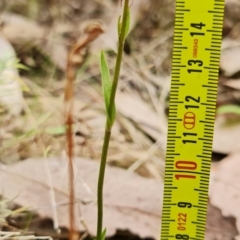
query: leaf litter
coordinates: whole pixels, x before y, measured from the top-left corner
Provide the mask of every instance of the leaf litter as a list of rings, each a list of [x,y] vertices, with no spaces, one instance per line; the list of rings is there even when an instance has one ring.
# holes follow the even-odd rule
[[[134,173],[130,173],[117,167],[108,166],[106,172],[106,181],[104,191],[105,201],[104,208],[104,223],[107,229],[107,237],[113,236],[120,231],[127,231],[142,238],[147,238],[158,239],[160,235],[161,212],[162,200],[163,182],[142,177]],[[68,227],[68,204],[69,200],[68,196],[67,171],[67,162],[64,156],[48,158],[47,160],[52,179],[52,186],[49,185],[43,163],[47,159],[29,159],[10,166],[0,164],[0,183],[8,182],[8,185],[1,184],[1,188],[4,192],[4,196],[20,205],[24,205],[27,210],[37,212],[40,216],[39,222],[44,221],[44,219],[52,219],[54,210],[56,208],[59,227]],[[76,194],[75,205],[77,214],[76,218],[78,229],[94,235],[96,226],[96,195],[95,197],[97,179],[98,165],[95,161],[89,159],[75,158],[74,161]],[[206,239],[232,239],[237,233],[234,220],[230,218],[222,218],[221,214],[215,206],[220,207],[212,200],[212,189],[209,195],[213,205],[209,205],[207,222]],[[50,190],[54,191],[56,202],[52,204],[50,196]],[[215,188],[215,180],[212,180],[211,189]],[[215,197],[218,201],[222,198]],[[222,206],[226,205],[225,201]],[[32,228],[35,229],[33,224]]]
[[[106,180],[104,190],[105,201],[104,208],[104,223],[107,229],[107,235],[111,236],[115,234],[117,229],[123,230],[127,230],[142,237],[151,237],[155,239],[159,236],[160,220],[163,184],[152,179],[146,179],[135,174],[131,174],[121,169],[114,167],[107,167],[106,174]],[[1,184],[1,188],[4,193],[4,197],[11,199],[15,198],[16,203],[27,207],[38,212],[43,217],[47,217],[52,218],[51,201],[50,203],[49,191],[51,187],[46,180],[46,174],[43,170],[43,159],[29,159],[10,166],[1,165],[1,183],[8,182],[7,186]],[[76,200],[76,211],[78,214],[76,218],[78,230],[85,230],[81,223],[82,217],[88,228],[89,232],[93,235],[95,234],[96,220],[96,199],[95,195],[97,183],[98,164],[93,161],[79,158],[75,158],[74,165],[76,174],[75,178]],[[58,158],[48,158],[48,164],[51,175],[56,202],[54,206],[57,210],[58,220],[60,226],[69,227],[68,216],[68,184],[67,161],[62,157]],[[78,207],[81,207],[82,216],[79,213]]]
[[[116,108],[118,112],[109,153],[109,164],[136,171],[142,175],[162,181],[163,177],[166,130],[166,119],[165,112],[168,104],[169,80],[171,57],[171,32],[174,16],[173,2],[168,2],[150,1],[135,1],[131,9],[131,21],[129,41],[133,54],[124,63],[120,85],[121,89],[117,94]],[[118,10],[112,2],[107,4],[103,3],[89,3],[92,1],[85,1],[82,6],[92,12],[97,5],[100,13],[102,10],[103,19],[107,26],[107,31],[91,45],[90,50],[92,56],[87,61],[87,65],[78,76],[75,84],[77,105],[74,110],[75,142],[75,154],[82,157],[89,157],[95,160],[99,158],[103,134],[104,110],[99,81],[99,67],[95,57],[103,48],[112,49],[116,48],[117,34],[116,27]],[[5,151],[4,161],[8,162],[44,155],[35,140],[41,138],[46,146],[50,146],[50,155],[56,155],[64,149],[64,136],[65,130],[62,119],[63,113],[61,104],[63,83],[52,81],[48,75],[40,84],[27,78],[23,79],[31,91],[24,96],[31,112],[36,118],[42,117],[46,111],[51,111],[52,115],[39,125],[37,131],[34,124],[25,125],[19,121],[7,126],[3,121],[3,143],[0,149]],[[239,134],[239,120],[236,116],[236,108],[228,107],[232,105],[238,106],[240,101],[238,84],[239,64],[237,52],[239,39],[239,2],[235,0],[227,0],[226,5],[226,10],[223,34],[224,34],[219,92],[219,102],[223,108],[219,108],[216,120],[213,150],[216,153],[230,154],[239,150],[238,138]],[[58,17],[53,25],[49,24],[50,15],[55,13],[46,11],[46,18],[37,15],[38,22],[29,18],[10,13],[5,14],[4,23],[2,33],[14,46],[17,52],[25,46],[27,41],[34,45],[51,58],[54,66],[64,71],[68,48],[80,35],[81,27],[87,18],[78,13],[76,18],[80,24],[73,24],[66,21],[61,22]],[[63,13],[69,16],[75,16],[68,4],[63,3],[63,10],[60,18],[64,19]],[[12,130],[21,124],[20,132],[24,137],[12,140],[15,136]],[[81,9],[75,0],[69,1],[77,12]],[[24,63],[29,63],[36,60],[30,56],[30,58],[23,57]],[[29,122],[29,115],[23,118],[24,122]],[[144,11],[152,11],[151,15],[144,15]],[[44,2],[39,8],[43,9],[47,7]],[[111,56],[108,60],[111,69]],[[217,238],[215,232],[211,239]],[[95,13],[90,16],[100,16]],[[139,44],[134,40],[139,38]],[[111,11],[104,12],[106,8]],[[169,17],[165,17],[166,12]],[[46,82],[51,83],[46,86]],[[218,215],[220,220],[222,215]]]
[[[224,217],[234,217],[236,220],[236,226],[239,234],[240,230],[240,220],[239,209],[240,203],[239,205],[240,198],[239,179],[240,173],[238,168],[240,157],[239,151],[231,154],[213,167],[211,175],[211,181],[209,194],[210,200],[212,205],[220,209]],[[238,237],[235,239],[239,239],[239,235]]]

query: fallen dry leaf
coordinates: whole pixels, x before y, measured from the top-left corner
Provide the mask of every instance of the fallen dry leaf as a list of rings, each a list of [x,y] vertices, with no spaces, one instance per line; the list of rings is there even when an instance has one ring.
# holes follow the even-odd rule
[[[114,167],[107,167],[106,172],[106,178],[104,190],[104,226],[106,226],[108,236],[115,234],[117,230],[127,230],[142,237],[150,237],[158,239],[160,232],[160,218],[161,212],[163,184],[154,180],[141,177],[136,174],[131,174],[121,169]],[[46,179],[48,175],[44,171],[44,159],[29,159],[11,166],[0,165],[0,188],[6,198],[10,199],[14,199],[17,204],[31,207],[36,210],[43,217],[47,217],[52,218],[51,204],[49,192],[50,186]],[[76,171],[77,175],[75,179],[76,183],[76,198],[81,207],[82,214],[91,234],[95,235],[96,225],[96,208],[95,197],[99,164],[93,161],[77,158],[75,162]],[[67,161],[62,157],[57,158],[52,158],[48,159],[49,170],[51,174],[56,201],[56,205],[59,225],[69,227],[68,218],[68,190]],[[77,221],[78,230],[85,230],[80,223],[80,217],[78,209],[76,205]],[[94,203],[87,204],[89,201]]]
[[[45,54],[46,54],[50,57],[52,61],[59,69],[64,70],[66,69],[67,57],[67,48],[62,38],[53,33],[50,33],[48,37],[48,41],[45,42],[47,43],[43,45],[42,48]],[[52,39],[54,40],[51,40]]]
[[[223,32],[223,36],[227,36],[227,37],[231,36],[231,37],[235,38],[239,36],[239,32],[240,8],[240,2],[237,0],[226,0],[225,2],[225,6],[224,23]]]
[[[222,51],[220,64],[220,68],[224,71],[224,75],[227,76],[231,76],[240,71],[240,63],[239,59],[240,53],[240,46],[239,41],[226,38],[226,39],[223,40],[222,45]]]
[[[4,36],[6,38],[12,43],[18,44],[20,43],[24,43],[28,42],[29,43],[33,41],[41,41],[44,36],[45,32],[46,34],[46,29],[42,27],[41,27],[36,23],[20,15],[16,14],[5,13],[2,18],[3,26],[1,29],[1,32]]]
[[[115,167],[107,167],[104,197],[104,226],[106,226],[108,236],[115,234],[117,230],[128,230],[133,234],[138,235],[142,238],[149,237],[158,240],[160,235],[160,228],[163,184],[154,180],[141,177],[136,174],[130,174],[126,171]],[[52,214],[50,196],[50,186],[46,179],[48,175],[44,171],[43,163],[44,159],[29,159],[11,166],[0,165],[0,189],[7,198],[25,207],[31,207],[37,211],[42,218],[47,217],[52,219]],[[76,177],[76,188],[77,200],[81,207],[82,216],[91,234],[95,235],[96,219],[96,206],[95,202],[89,203],[95,200],[95,196],[98,170],[99,166],[97,162],[80,158],[75,159],[77,176]],[[57,214],[60,226],[68,227],[68,213],[67,166],[67,162],[61,157],[48,159],[49,169],[52,177],[55,196],[56,200]],[[223,218],[217,209],[209,204],[208,211],[206,235],[206,240],[231,240],[237,233],[234,224],[234,220],[230,218]],[[83,231],[85,230],[80,221],[79,209],[76,209],[78,224],[78,228]],[[219,194],[226,193],[222,190]],[[215,187],[215,181],[212,186]]]
[[[225,9],[225,17],[231,19],[231,21],[236,22],[238,22],[240,19],[240,14],[239,16],[240,10],[240,2],[237,0],[226,0],[225,7],[226,11]]]
[[[118,111],[126,117],[129,118],[137,124],[139,128],[141,128],[143,131],[154,139],[157,140],[162,143],[162,147],[164,148],[166,143],[166,134],[167,128],[155,112],[151,109],[149,105],[142,100],[139,96],[133,94],[123,93],[119,92],[116,97],[116,103]]]
[[[50,29],[43,27],[31,20],[20,15],[16,14],[9,13],[4,15],[3,20],[4,25],[1,31],[5,38],[13,44],[17,46],[23,46],[31,44],[32,46],[36,46],[42,50],[45,54],[51,58],[52,62],[56,64],[56,66],[63,70],[65,70],[66,65],[67,61],[67,52],[68,54],[66,43],[60,33],[57,27],[54,29]]]
[[[226,218],[222,216],[221,211],[217,208],[209,204],[208,209],[207,218],[207,222],[205,240],[232,240],[235,236],[239,235],[235,225],[235,219],[231,217]]]
[[[209,195],[210,197],[211,204],[221,210],[223,215],[224,216],[228,217],[228,216],[236,218],[236,227],[240,233],[240,189],[239,185],[240,179],[240,170],[239,166],[240,158],[240,153],[238,152],[231,155],[223,160],[213,169],[211,177],[211,182]]]
[[[239,122],[231,123],[223,116],[217,116],[215,122],[214,130],[213,147],[213,151],[216,152],[220,153],[227,154],[238,151],[240,150],[240,144],[239,140],[240,132],[240,124]]]
[[[227,80],[227,81],[222,84],[229,87],[230,87],[237,90],[240,90],[240,79],[234,79],[232,80]]]

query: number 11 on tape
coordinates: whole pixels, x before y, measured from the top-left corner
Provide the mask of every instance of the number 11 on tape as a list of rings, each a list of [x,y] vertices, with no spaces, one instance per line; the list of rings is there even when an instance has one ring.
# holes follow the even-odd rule
[[[172,70],[168,128],[166,162],[164,185],[164,190],[161,233],[161,240],[183,239],[204,240],[208,199],[208,190],[211,161],[213,136],[218,80],[224,10],[224,0],[176,0],[175,23],[172,65]]]

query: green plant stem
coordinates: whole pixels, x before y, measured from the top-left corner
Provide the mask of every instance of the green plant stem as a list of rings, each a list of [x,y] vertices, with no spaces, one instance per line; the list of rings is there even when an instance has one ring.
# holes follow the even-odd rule
[[[102,233],[103,211],[103,187],[105,172],[108,150],[111,134],[111,132],[113,124],[110,120],[109,122],[109,117],[107,117],[105,128],[105,132],[103,145],[102,150],[101,161],[100,165],[98,181],[97,198],[98,213],[97,218],[97,235],[96,239],[101,240]],[[126,32],[127,18],[127,14],[129,2],[129,0],[125,0],[124,3],[123,11],[122,24],[121,31],[119,37],[118,48],[115,68],[112,86],[110,97],[109,110],[110,116],[112,116],[114,111],[115,103],[115,97],[118,84],[118,81],[120,73],[122,58]]]
[[[104,181],[105,169],[107,157],[109,142],[110,142],[111,130],[110,131],[106,129],[105,132],[104,141],[102,149],[101,161],[100,166],[98,182],[98,191],[97,196],[98,206],[97,225],[97,240],[101,240],[102,229],[103,215],[103,185]]]

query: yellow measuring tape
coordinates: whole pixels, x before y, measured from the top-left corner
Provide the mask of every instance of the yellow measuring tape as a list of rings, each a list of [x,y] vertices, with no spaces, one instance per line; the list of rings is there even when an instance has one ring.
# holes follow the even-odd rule
[[[178,239],[189,240],[187,239],[200,240],[204,240],[208,199],[208,189],[212,150],[212,144],[214,125],[219,69],[223,19],[224,13],[224,0],[176,0],[175,24],[174,41],[172,64],[172,73],[168,127],[167,148],[164,188],[164,193],[162,217],[161,240]]]

